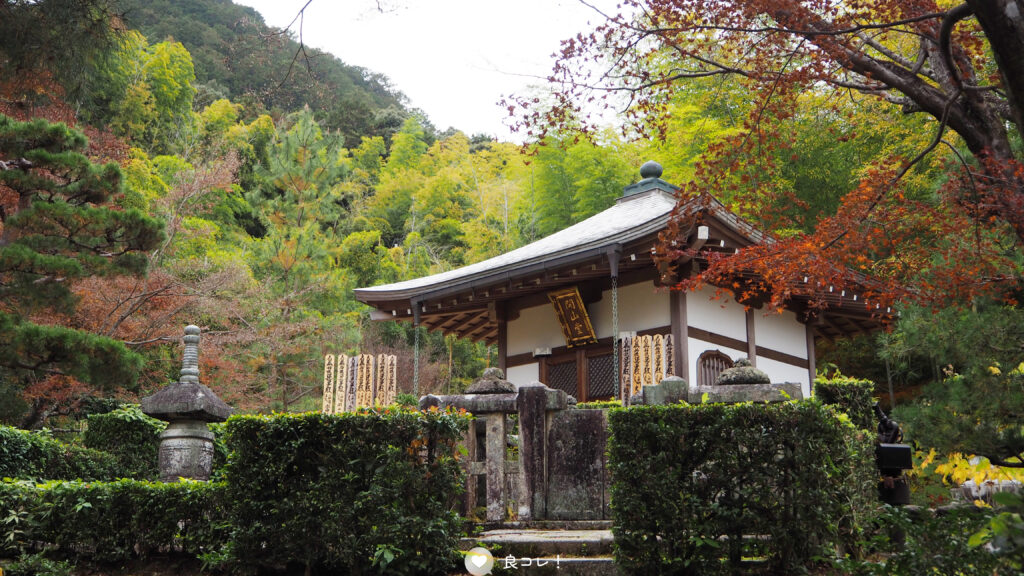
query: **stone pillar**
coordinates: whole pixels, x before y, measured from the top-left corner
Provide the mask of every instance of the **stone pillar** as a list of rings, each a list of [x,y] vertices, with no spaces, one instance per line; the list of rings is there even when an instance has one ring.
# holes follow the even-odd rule
[[[497,412],[485,415],[486,429],[485,445],[487,506],[486,511],[486,519],[490,522],[502,522],[505,518],[505,490],[506,430],[504,413]]]
[[[518,395],[519,437],[521,472],[521,492],[519,506],[519,518],[524,521],[540,519],[545,517],[546,455],[546,427],[547,387],[537,383],[529,386],[520,386]]]

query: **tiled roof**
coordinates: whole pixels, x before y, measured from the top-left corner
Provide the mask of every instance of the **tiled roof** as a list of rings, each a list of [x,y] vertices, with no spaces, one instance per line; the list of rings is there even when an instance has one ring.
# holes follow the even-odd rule
[[[355,289],[357,298],[364,301],[373,300],[373,296],[386,293],[391,296],[401,297],[431,289],[460,283],[470,279],[482,279],[550,260],[590,251],[597,248],[619,244],[657,232],[664,227],[676,202],[675,196],[657,189],[653,189],[622,198],[613,206],[598,214],[535,242],[490,259],[433,275],[385,285]]]

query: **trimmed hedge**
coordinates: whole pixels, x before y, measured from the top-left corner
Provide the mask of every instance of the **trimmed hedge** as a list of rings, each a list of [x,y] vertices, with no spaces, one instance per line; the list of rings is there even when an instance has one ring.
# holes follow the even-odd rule
[[[120,562],[161,552],[176,551],[194,555],[217,551],[225,545],[228,530],[224,521],[224,485],[194,482],[160,483],[131,480],[120,480],[115,482],[51,482],[37,485],[24,481],[0,483],[0,556],[14,556],[23,551],[44,548],[68,558],[107,562]]]
[[[839,410],[848,414],[851,419],[858,427],[873,431],[877,429],[878,422],[873,409],[874,401],[873,395],[875,386],[873,381],[842,376],[838,376],[831,378],[817,377],[814,382],[814,395],[823,403],[827,405],[835,405]]]
[[[597,401],[579,403],[575,405],[575,409],[609,409],[622,407],[622,402],[619,400],[601,400]]]
[[[467,431],[469,416],[434,411],[425,413],[389,408],[379,411],[329,415],[317,413],[230,417],[226,425],[229,456],[225,471],[233,537],[229,548],[232,561],[243,566],[307,568],[317,572],[355,574],[385,571],[390,574],[443,574],[455,566],[462,521],[453,510],[454,498],[465,485],[456,457],[457,445]]]
[[[0,478],[63,480],[79,479],[84,480],[102,480],[115,478],[119,473],[119,463],[114,456],[104,452],[65,444],[41,432],[31,432],[6,426],[0,426]]]
[[[158,466],[159,434],[167,427],[166,423],[144,414],[138,406],[129,404],[107,413],[88,415],[88,425],[82,439],[86,447],[107,452],[114,455],[119,460],[120,476],[129,478],[155,480],[159,477]]]
[[[793,573],[811,564],[817,555],[834,556],[836,543],[854,544],[874,507],[875,472],[871,436],[816,400],[773,404],[641,406],[610,411],[609,463],[616,562],[629,574],[723,574],[739,569],[744,558],[763,558],[773,573]]]

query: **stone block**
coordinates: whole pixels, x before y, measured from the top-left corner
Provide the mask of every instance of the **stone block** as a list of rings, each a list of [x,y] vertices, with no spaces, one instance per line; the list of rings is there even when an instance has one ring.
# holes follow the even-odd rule
[[[801,386],[796,383],[775,383],[771,384],[736,384],[720,386],[696,386],[690,390],[691,403],[703,402],[706,395],[706,402],[713,403],[769,402],[780,402],[792,400],[799,400],[803,398]]]
[[[548,434],[548,459],[547,518],[554,520],[603,520],[606,507],[607,479],[605,454],[607,438],[607,413],[603,410],[568,410],[553,414]]]
[[[642,389],[642,403],[649,406],[658,405],[674,404],[683,401],[689,401],[689,386],[685,379],[677,376],[670,376],[665,378],[657,385],[651,386],[647,386]]]
[[[428,395],[421,398],[419,404],[419,409],[427,409],[431,407],[436,407],[443,409],[448,407],[464,409],[475,415],[499,412],[508,413],[515,413],[517,409],[517,394],[513,393],[505,394],[480,394],[458,395]]]

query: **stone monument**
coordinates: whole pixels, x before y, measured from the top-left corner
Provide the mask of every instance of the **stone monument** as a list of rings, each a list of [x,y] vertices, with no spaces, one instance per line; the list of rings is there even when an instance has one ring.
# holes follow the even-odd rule
[[[766,373],[752,365],[748,358],[743,357],[736,360],[733,367],[726,369],[719,374],[714,383],[715,385],[760,384],[770,384],[771,382],[769,377]]]
[[[207,387],[199,382],[199,370],[198,361],[200,330],[198,326],[190,325],[185,328],[185,348],[180,380],[141,400],[141,408],[144,413],[155,418],[169,422],[169,426],[160,434],[159,461],[159,479],[164,482],[175,482],[182,478],[206,481],[211,476],[214,452],[213,443],[214,435],[208,428],[208,423],[224,421],[232,413],[232,409]]]

